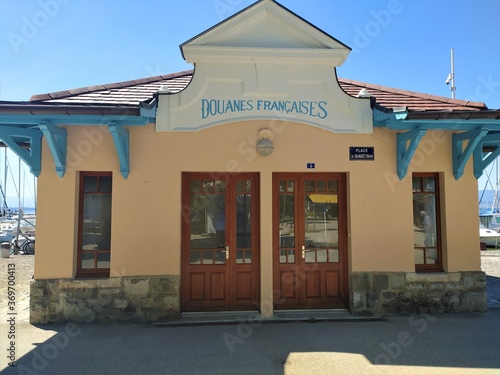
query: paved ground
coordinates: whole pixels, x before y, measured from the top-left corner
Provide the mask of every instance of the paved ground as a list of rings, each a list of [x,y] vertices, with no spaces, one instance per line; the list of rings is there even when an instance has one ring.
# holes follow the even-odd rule
[[[246,324],[167,328],[138,325],[80,325],[72,324],[36,327],[28,324],[28,284],[32,274],[32,256],[19,255],[11,259],[0,259],[0,289],[2,304],[0,315],[0,374],[7,374],[215,374],[385,374],[500,374],[500,309],[495,308],[484,314],[422,315],[391,317],[381,322],[336,322],[328,323]],[[7,264],[15,264],[16,292],[16,341],[15,346],[17,366],[13,368],[7,367],[10,341],[8,337],[9,325],[6,321],[10,317],[4,303],[7,292],[5,285],[8,280]],[[489,305],[497,307],[500,299],[500,251],[482,252],[482,268],[488,275]]]

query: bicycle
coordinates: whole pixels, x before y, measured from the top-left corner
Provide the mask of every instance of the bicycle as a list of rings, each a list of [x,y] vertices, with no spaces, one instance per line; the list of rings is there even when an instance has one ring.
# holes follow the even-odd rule
[[[16,240],[14,237],[11,242],[11,246],[10,255],[19,254],[21,253],[25,255],[34,255],[35,253],[35,238],[31,238],[27,235],[28,236],[23,236],[24,240],[19,246],[19,243],[21,239]]]

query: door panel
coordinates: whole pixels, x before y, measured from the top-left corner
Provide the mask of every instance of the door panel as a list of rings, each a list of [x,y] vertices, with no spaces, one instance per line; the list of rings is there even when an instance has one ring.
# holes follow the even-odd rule
[[[200,311],[254,309],[259,306],[259,241],[260,241],[257,222],[259,210],[259,179],[257,174],[248,174],[234,175],[220,174],[221,178],[216,178],[217,174],[197,174],[185,173],[183,177],[182,249],[181,302],[183,311]]]
[[[347,273],[345,176],[341,174],[275,174],[273,178],[273,199],[274,203],[273,216],[274,285],[280,296],[275,304],[275,309],[306,308],[338,308],[347,306]]]

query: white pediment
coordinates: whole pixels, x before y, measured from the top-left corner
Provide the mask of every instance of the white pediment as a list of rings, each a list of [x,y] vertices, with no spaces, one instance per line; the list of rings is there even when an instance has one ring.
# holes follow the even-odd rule
[[[270,0],[261,0],[225,21],[202,33],[181,45],[182,52],[186,61],[193,63],[226,59],[240,60],[251,57],[283,58],[291,62],[309,57],[309,59],[319,59],[333,66],[339,66],[344,62],[350,52],[350,48],[309,23],[274,1]]]

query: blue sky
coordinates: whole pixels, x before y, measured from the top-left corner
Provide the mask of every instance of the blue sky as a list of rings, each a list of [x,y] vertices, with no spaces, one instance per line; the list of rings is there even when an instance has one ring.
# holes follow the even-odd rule
[[[233,14],[252,4],[251,0],[0,0],[0,100],[29,100],[31,95],[140,78],[191,69],[182,59],[179,48],[180,44]],[[353,49],[346,63],[338,69],[339,77],[448,97],[452,95],[445,81],[450,71],[450,49],[455,48],[455,66],[457,98],[484,102],[491,108],[500,108],[500,0],[281,0],[280,3]]]

